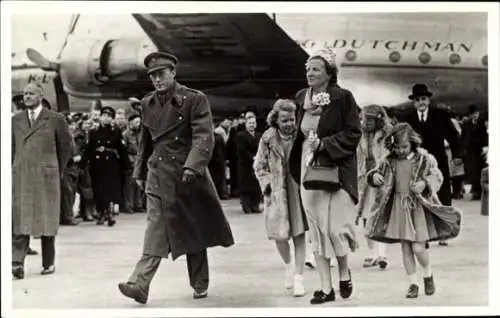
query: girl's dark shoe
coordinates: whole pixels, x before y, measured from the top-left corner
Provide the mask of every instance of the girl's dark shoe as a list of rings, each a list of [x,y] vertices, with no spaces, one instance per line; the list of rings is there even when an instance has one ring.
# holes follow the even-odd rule
[[[407,292],[406,297],[407,298],[416,298],[418,297],[418,293],[419,289],[418,285],[414,284],[411,284]]]
[[[311,304],[320,304],[331,301],[335,301],[335,293],[333,287],[330,292],[331,293],[325,294],[322,290],[316,291],[313,293],[313,297],[310,301]]]
[[[428,295],[433,295],[435,291],[435,286],[433,278],[433,276],[429,276],[431,277],[424,277],[424,284],[425,294]]]
[[[352,294],[353,290],[353,286],[351,273],[350,269],[348,270],[349,274],[349,280],[345,281],[340,281],[339,285],[340,293],[341,297],[345,299],[350,297]]]

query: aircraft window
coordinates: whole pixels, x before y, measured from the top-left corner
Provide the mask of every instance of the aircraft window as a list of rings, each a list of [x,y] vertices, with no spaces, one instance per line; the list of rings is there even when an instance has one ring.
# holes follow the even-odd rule
[[[429,62],[430,62],[431,58],[430,54],[426,52],[422,52],[419,56],[418,58],[421,63],[426,64]]]
[[[484,66],[488,66],[488,56],[486,55],[485,56],[484,55],[482,59],[482,63]]]
[[[401,58],[401,54],[399,53],[400,52],[395,51],[391,52],[389,56],[389,60],[394,63],[399,62]]]
[[[449,58],[449,62],[454,65],[459,64],[461,62],[461,58],[459,54],[455,53],[452,53]]]
[[[345,56],[346,60],[351,61],[351,62],[355,60],[357,58],[357,54],[356,52],[352,50],[348,50],[345,54]]]

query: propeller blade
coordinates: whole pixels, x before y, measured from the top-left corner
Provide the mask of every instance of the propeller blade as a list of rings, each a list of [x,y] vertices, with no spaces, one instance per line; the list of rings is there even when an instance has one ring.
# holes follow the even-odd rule
[[[30,48],[28,48],[26,52],[27,55],[30,60],[41,68],[45,70],[48,70],[59,71],[60,64],[55,62],[53,62],[47,59],[40,53],[34,49]]]

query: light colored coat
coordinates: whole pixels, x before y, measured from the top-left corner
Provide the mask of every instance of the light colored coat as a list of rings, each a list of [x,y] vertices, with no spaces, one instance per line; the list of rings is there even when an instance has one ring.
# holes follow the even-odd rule
[[[43,108],[35,122],[30,128],[26,111],[19,112],[12,117],[12,231],[12,235],[51,236],[56,235],[59,227],[60,209],[60,191],[62,174],[72,154],[72,139],[63,115]]]
[[[357,148],[358,178],[358,183],[359,201],[357,207],[358,216],[365,216],[370,212],[366,210],[369,210],[373,203],[374,197],[374,193],[366,181],[367,174],[368,172],[366,166],[368,155],[368,138],[367,134],[363,133]],[[391,128],[390,124],[386,129],[380,129],[374,133],[373,143],[372,147],[375,163],[377,165],[388,155],[388,151],[384,145],[385,136]]]
[[[261,137],[253,166],[262,191],[264,191],[269,184],[271,188],[271,195],[264,198],[265,202],[264,209],[266,231],[269,239],[274,240],[285,240],[290,238],[290,224],[288,206],[287,184],[288,158],[279,140],[280,136],[276,128],[270,127]]]
[[[414,204],[421,204],[426,214],[427,222],[433,222],[437,231],[436,236],[430,237],[429,241],[443,240],[456,237],[459,233],[462,221],[462,216],[461,211],[454,207],[441,205],[437,193],[443,182],[443,176],[438,167],[436,159],[423,148],[418,148],[414,164],[411,173],[411,183],[423,180],[426,184],[424,191],[420,194],[412,194],[411,198]],[[384,234],[387,229],[387,222],[391,212],[395,181],[395,160],[390,155],[381,162],[379,166],[368,173],[367,180],[370,185],[373,186],[373,175],[377,172],[384,176],[384,183],[380,186],[376,188],[374,205],[371,211],[371,215],[366,225],[367,236],[371,239],[382,242],[389,243],[393,243],[393,240],[384,236]]]

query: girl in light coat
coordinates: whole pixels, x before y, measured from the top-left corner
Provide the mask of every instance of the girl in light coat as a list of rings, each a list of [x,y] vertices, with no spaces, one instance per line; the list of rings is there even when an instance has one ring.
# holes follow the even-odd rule
[[[304,296],[305,292],[302,273],[304,268],[305,254],[305,233],[308,228],[306,219],[299,196],[299,187],[289,173],[288,160],[295,136],[296,125],[295,114],[296,107],[293,101],[280,99],[274,105],[268,116],[268,123],[271,127],[265,131],[259,143],[258,149],[254,163],[254,169],[264,196],[265,225],[268,238],[275,241],[279,253],[285,265],[285,288],[289,289],[293,288],[293,295],[297,297]],[[289,241],[291,237],[293,241],[295,250],[295,267],[291,260]]]
[[[357,148],[358,170],[358,181],[359,201],[357,207],[358,215],[356,225],[361,218],[364,227],[366,224],[366,219],[374,202],[375,189],[369,186],[366,181],[367,173],[374,168],[384,159],[388,152],[384,145],[385,137],[389,134],[392,129],[392,125],[388,116],[384,108],[378,105],[370,105],[362,108],[361,113],[361,120],[362,136]],[[366,238],[367,244],[371,254],[364,259],[363,267],[373,267],[377,266],[382,270],[388,269],[389,264],[386,253],[386,244]]]

